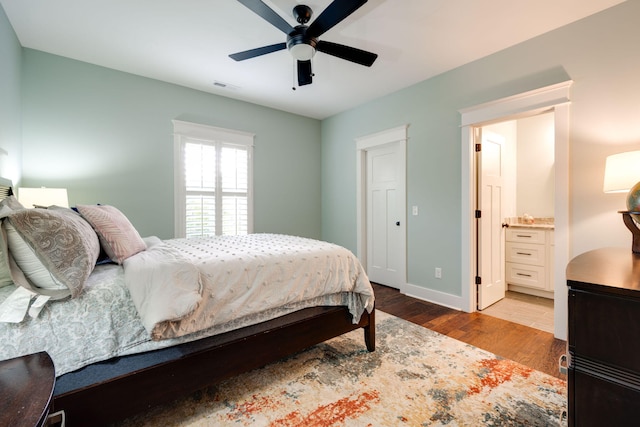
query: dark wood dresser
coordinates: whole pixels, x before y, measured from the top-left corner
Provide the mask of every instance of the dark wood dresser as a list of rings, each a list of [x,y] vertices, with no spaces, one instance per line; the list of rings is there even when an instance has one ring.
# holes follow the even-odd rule
[[[630,248],[605,248],[588,252],[576,257],[568,264],[566,272],[569,290],[568,301],[568,418],[569,426],[621,426],[640,425],[640,255],[633,253]]]

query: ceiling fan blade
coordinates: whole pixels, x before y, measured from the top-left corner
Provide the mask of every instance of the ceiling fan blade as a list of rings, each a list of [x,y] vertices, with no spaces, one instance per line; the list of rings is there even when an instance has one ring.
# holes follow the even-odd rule
[[[299,86],[307,85],[312,83],[312,75],[311,60],[305,61],[297,61],[297,66],[298,82]]]
[[[319,51],[346,60],[366,66],[370,67],[379,56],[376,54],[352,47],[320,40],[315,48]]]
[[[259,56],[286,49],[286,43],[279,43],[277,44],[271,45],[231,54],[228,56],[237,61],[241,61]]]
[[[367,2],[367,0],[334,0],[314,21],[309,27],[306,34],[311,37],[318,37],[343,20],[350,15]]]
[[[279,15],[264,3],[260,0],[237,0],[242,4],[286,34],[288,34],[293,31],[293,27],[285,20]]]

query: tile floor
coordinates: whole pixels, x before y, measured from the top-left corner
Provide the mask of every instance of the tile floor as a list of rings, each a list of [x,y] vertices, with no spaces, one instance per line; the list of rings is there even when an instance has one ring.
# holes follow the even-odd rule
[[[548,332],[553,333],[553,317],[554,301],[550,299],[507,290],[506,297],[482,311],[480,313],[539,329]]]

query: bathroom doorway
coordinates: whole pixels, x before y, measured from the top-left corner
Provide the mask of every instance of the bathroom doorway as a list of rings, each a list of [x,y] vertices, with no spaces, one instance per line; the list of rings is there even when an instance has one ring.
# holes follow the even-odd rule
[[[547,331],[553,331],[553,313],[554,285],[553,262],[555,174],[554,154],[555,146],[553,112],[537,114],[482,126],[478,128],[482,139],[482,147],[479,152],[476,167],[478,179],[478,206],[482,207],[481,227],[477,251],[481,260],[493,259],[493,262],[482,261],[483,272],[478,294],[478,308],[483,313]],[[485,303],[482,298],[487,281],[488,264],[496,266],[491,269],[502,272],[504,284],[501,298]],[[487,175],[501,175],[500,191],[486,191],[485,179]],[[492,212],[489,219],[485,211],[489,205],[499,206],[499,212]],[[500,140],[501,150],[489,149],[493,140]],[[492,165],[500,165],[500,174],[492,171]],[[498,241],[492,245],[485,244],[487,240]],[[502,250],[492,250],[492,246],[499,246]],[[497,282],[491,273],[491,282]],[[490,232],[492,239],[485,239]]]
[[[465,311],[476,312],[477,295],[475,275],[476,245],[474,209],[476,205],[475,195],[474,132],[477,127],[493,123],[540,114],[544,112],[553,112],[554,120],[555,152],[555,187],[554,250],[554,337],[565,341],[567,337],[567,303],[566,278],[563,266],[569,262],[569,141],[570,89],[573,82],[569,80],[564,82],[555,84],[460,110],[461,124],[462,160],[461,179],[462,177],[461,235],[463,251],[461,255],[462,275],[469,285],[462,287],[461,297]]]

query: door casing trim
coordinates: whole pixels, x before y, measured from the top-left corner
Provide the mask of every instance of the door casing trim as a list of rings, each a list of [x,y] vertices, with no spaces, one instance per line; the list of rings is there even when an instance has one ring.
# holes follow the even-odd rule
[[[461,139],[462,143],[461,156],[461,270],[463,311],[476,312],[475,257],[476,246],[474,229],[475,225],[474,207],[476,206],[474,153],[473,146],[473,128],[494,123],[537,114],[548,111],[554,111],[555,155],[555,227],[554,238],[555,242],[554,255],[554,334],[556,338],[566,340],[567,332],[567,303],[566,278],[563,266],[568,265],[570,250],[569,225],[569,129],[570,89],[573,81],[569,80],[564,82],[460,110],[461,118]]]

